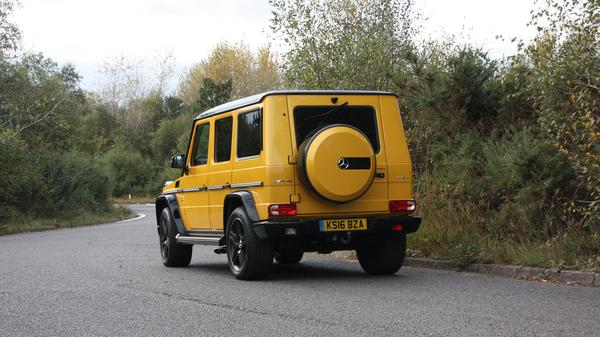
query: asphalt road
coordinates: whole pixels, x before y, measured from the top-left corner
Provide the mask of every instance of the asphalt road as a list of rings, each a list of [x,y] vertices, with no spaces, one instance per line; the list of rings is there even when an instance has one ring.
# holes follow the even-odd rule
[[[152,206],[134,206],[135,210],[148,216],[134,221],[0,237],[0,336],[7,336],[296,336],[600,336],[600,289],[523,281],[475,274],[404,268],[394,276],[376,277],[364,274],[357,263],[309,253],[298,266],[275,266],[271,277],[265,281],[241,282],[230,276],[225,255],[214,255],[210,247],[195,246],[192,264],[189,268],[169,269],[162,266]]]

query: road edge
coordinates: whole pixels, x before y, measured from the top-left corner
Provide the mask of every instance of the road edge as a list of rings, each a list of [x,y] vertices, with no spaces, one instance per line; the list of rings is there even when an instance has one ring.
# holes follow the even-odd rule
[[[591,287],[600,287],[600,273],[575,271],[570,270],[550,269],[509,265],[472,263],[465,266],[453,261],[439,260],[425,258],[406,257],[403,266],[431,269],[484,274],[522,279],[558,282],[568,284],[574,284]]]

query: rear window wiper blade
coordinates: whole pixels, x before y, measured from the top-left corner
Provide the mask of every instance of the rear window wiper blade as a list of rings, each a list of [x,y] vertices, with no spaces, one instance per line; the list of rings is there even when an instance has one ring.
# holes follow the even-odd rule
[[[309,120],[325,116],[331,114],[348,105],[348,102],[345,102],[340,105],[333,108],[323,113],[305,118],[305,120]]]

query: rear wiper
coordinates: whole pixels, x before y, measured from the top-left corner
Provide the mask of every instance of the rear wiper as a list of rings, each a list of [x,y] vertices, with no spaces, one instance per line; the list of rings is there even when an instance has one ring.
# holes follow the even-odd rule
[[[305,120],[309,120],[325,116],[331,114],[344,107],[349,104],[347,103],[349,102],[345,102],[340,105],[333,108],[321,114],[312,116],[305,118]]]

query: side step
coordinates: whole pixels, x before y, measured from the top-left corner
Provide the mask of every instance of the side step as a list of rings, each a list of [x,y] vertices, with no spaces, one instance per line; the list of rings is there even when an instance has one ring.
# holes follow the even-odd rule
[[[204,236],[206,237],[194,236],[183,236],[179,234],[177,234],[175,238],[178,243],[185,244],[197,244],[206,245],[219,246],[220,237],[212,237]]]

